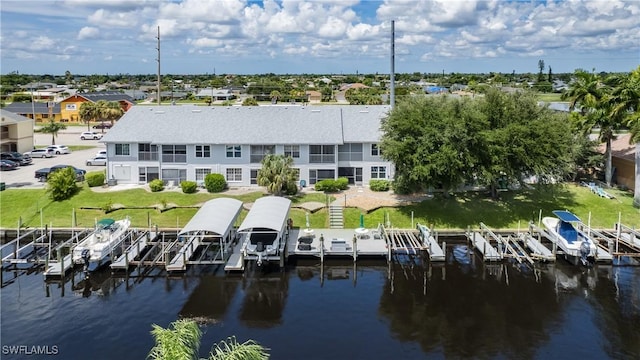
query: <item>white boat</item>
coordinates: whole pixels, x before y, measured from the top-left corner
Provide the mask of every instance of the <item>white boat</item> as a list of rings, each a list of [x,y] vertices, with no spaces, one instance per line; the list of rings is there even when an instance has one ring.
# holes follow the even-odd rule
[[[260,266],[272,256],[277,256],[280,243],[279,234],[268,229],[258,229],[251,232],[247,233],[244,245],[244,249],[245,257],[249,257],[253,255],[257,261],[257,265]]]
[[[73,255],[72,259],[75,264],[83,264],[85,271],[93,271],[111,260],[111,255],[122,242],[130,226],[130,218],[116,221],[112,219],[103,219],[98,222],[94,231],[73,248]]]
[[[595,262],[597,251],[597,247],[594,241],[586,234],[582,230],[582,222],[577,216],[568,211],[561,211],[557,210],[552,212],[557,217],[545,217],[541,220],[552,239],[563,252],[566,259],[575,265],[581,264],[586,265],[591,264]]]

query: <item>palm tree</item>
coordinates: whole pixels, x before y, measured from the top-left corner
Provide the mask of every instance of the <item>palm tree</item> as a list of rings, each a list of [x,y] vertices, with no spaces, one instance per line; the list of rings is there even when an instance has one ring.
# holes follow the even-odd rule
[[[155,345],[147,357],[157,360],[184,359],[199,359],[198,352],[202,333],[195,321],[185,319],[181,319],[172,323],[165,329],[155,324],[152,325],[153,330],[151,332],[155,340]]]
[[[607,186],[611,186],[612,170],[611,147],[611,143],[615,136],[614,134],[623,124],[623,120],[620,116],[614,109],[613,103],[607,100],[610,96],[610,88],[605,85],[600,77],[593,72],[590,73],[580,69],[575,72],[575,79],[568,91],[562,94],[562,99],[570,99],[570,111],[574,110],[576,106],[580,106],[580,113],[576,126],[586,134],[590,134],[595,128],[599,128],[599,140],[605,143],[605,181]]]
[[[293,159],[289,156],[269,154],[262,159],[262,168],[258,171],[257,182],[260,186],[265,186],[268,192],[275,195],[280,196],[282,193],[295,186],[296,173],[292,167],[293,165]]]
[[[612,82],[614,87],[609,100],[615,114],[624,120],[631,133],[630,144],[636,144],[635,159],[635,176],[634,205],[640,208],[640,66],[629,74],[619,77],[614,77]]]
[[[119,102],[115,101],[108,102],[104,101],[98,101],[99,106],[101,114],[101,118],[110,121],[112,126],[114,125],[114,121],[120,119],[124,113],[124,112]]]
[[[80,120],[86,122],[87,126],[87,131],[90,131],[90,121],[95,121],[98,116],[98,110],[95,103],[91,102],[83,102],[80,107],[79,112]]]
[[[155,324],[152,325],[153,329],[151,332],[155,340],[155,345],[149,353],[148,358],[158,360],[189,359],[199,359],[198,352],[202,333],[195,321],[187,319],[182,319],[171,323],[167,329],[165,329]],[[265,360],[269,358],[268,349],[251,340],[242,343],[238,343],[235,337],[230,337],[225,341],[223,341],[213,346],[208,359],[213,360]]]
[[[52,118],[47,125],[45,125],[41,127],[41,132],[44,133],[48,134],[52,134],[52,145],[55,145],[55,138],[60,130],[62,130],[66,129],[66,125],[62,123],[54,122]]]

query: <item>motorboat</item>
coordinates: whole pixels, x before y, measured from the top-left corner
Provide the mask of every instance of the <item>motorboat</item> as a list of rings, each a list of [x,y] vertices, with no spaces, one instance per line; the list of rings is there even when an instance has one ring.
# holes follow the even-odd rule
[[[584,265],[594,264],[597,252],[597,247],[594,241],[582,230],[583,226],[582,222],[577,216],[570,212],[565,210],[557,210],[552,213],[557,217],[543,217],[542,222],[552,239],[564,253],[565,258],[574,265],[581,263]]]
[[[111,255],[122,242],[124,240],[130,225],[130,218],[125,219],[116,221],[112,219],[103,219],[97,222],[96,229],[74,247],[72,260],[76,264],[82,264],[86,273],[94,271],[111,260]]]
[[[255,256],[258,266],[260,266],[271,257],[278,255],[279,246],[280,244],[279,233],[271,231],[267,229],[256,229],[246,235],[245,243],[244,246],[245,254]]]

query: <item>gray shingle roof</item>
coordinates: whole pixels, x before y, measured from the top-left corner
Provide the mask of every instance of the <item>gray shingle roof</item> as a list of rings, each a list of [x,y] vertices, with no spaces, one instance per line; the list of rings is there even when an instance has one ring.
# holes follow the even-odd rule
[[[24,103],[12,103],[4,107],[4,109],[13,113],[18,114],[31,114],[35,111],[36,114],[48,114],[49,110],[46,103],[38,102],[34,102],[32,107],[32,102],[28,102]],[[52,110],[52,114],[59,114],[61,109],[60,108],[60,104],[56,103]]]
[[[385,116],[389,108],[385,106],[319,106],[315,107],[293,106],[256,106],[212,107],[179,105],[177,106],[136,106],[129,110],[104,137],[103,141],[109,143],[118,142],[168,144],[339,144],[346,142],[378,142],[380,137],[380,119]]]
[[[83,97],[91,101],[96,102],[101,100],[110,101],[120,101],[122,100],[134,103],[134,99],[130,96],[126,94],[119,92],[95,92],[93,93],[78,93],[75,95]]]
[[[24,116],[8,111],[4,109],[0,109],[0,115],[2,118],[7,124],[20,122],[27,121],[31,122],[33,120]]]

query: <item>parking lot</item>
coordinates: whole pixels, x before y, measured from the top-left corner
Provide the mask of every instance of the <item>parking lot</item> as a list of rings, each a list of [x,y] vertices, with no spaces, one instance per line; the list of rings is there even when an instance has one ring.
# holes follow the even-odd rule
[[[105,145],[97,140],[80,140],[80,133],[87,128],[70,129],[58,134],[55,140],[56,144],[60,144],[69,146],[74,145],[94,146],[94,148],[83,150],[73,151],[69,154],[54,155],[52,158],[34,158],[32,164],[18,167],[16,170],[0,171],[0,182],[4,182],[7,188],[14,187],[44,187],[44,183],[38,181],[34,175],[36,170],[62,164],[75,166],[77,168],[84,169],[88,172],[102,170],[106,168],[103,166],[86,166],[86,161],[94,156],[100,150],[105,149]],[[50,134],[45,134],[35,133],[34,138],[35,148],[45,147],[51,144],[52,139]]]

